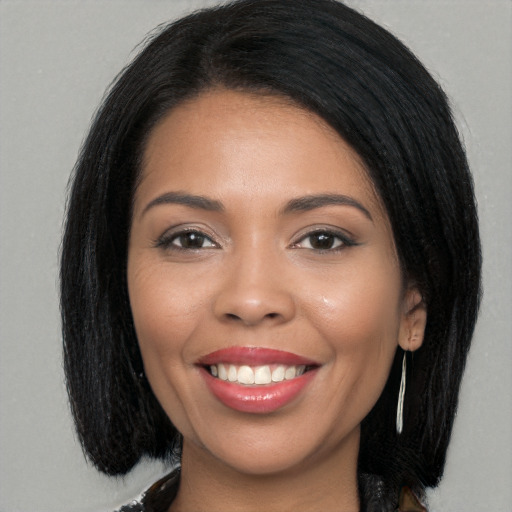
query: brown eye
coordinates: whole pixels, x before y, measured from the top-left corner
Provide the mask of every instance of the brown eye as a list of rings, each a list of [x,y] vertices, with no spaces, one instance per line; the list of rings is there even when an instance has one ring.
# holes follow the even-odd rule
[[[157,242],[157,246],[169,250],[175,249],[176,250],[195,250],[218,247],[207,235],[199,231],[183,231],[177,233],[166,235]]]
[[[203,235],[196,233],[193,232],[189,233],[185,233],[178,236],[173,242],[183,248],[191,248],[195,249],[203,247],[205,239]]]
[[[311,232],[299,240],[294,246],[296,248],[306,249],[314,251],[332,251],[341,250],[348,246],[357,245],[354,241],[344,234],[337,232],[333,232],[329,230],[319,230]]]
[[[337,244],[338,246],[341,245],[339,238],[334,235],[330,233],[316,233],[309,236],[309,244],[313,249],[320,250],[326,250],[331,249]]]

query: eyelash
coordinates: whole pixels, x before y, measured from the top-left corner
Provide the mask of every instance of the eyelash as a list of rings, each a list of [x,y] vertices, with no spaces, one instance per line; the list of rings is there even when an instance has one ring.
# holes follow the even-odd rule
[[[330,253],[336,253],[341,251],[348,247],[358,245],[355,241],[344,233],[339,231],[328,228],[320,228],[308,232],[292,245],[292,247],[301,248],[297,246],[305,240],[310,239],[314,236],[325,235],[330,238],[338,240],[338,246],[321,249],[323,248],[306,247],[305,249],[314,251],[321,254]],[[311,240],[309,245],[311,246]]]
[[[166,233],[155,242],[155,247],[162,248],[166,250],[179,251],[196,251],[204,249],[219,248],[220,246],[209,236],[200,230],[194,229],[185,229],[178,232],[170,233]],[[348,247],[358,245],[354,240],[342,232],[326,228],[321,228],[305,233],[298,241],[291,244],[291,248],[302,249],[298,246],[306,240],[316,236],[325,235],[331,239],[337,239],[339,244],[334,247],[322,248],[315,248],[311,246],[311,241],[309,242],[310,247],[303,248],[320,254],[327,253],[336,253],[341,251]],[[210,242],[211,246],[188,248],[176,244],[173,242],[186,235],[196,235],[201,239]]]

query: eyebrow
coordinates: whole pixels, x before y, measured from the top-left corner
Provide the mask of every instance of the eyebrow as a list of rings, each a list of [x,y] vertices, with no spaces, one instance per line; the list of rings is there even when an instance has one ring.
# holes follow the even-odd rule
[[[296,212],[308,211],[326,206],[337,205],[341,205],[354,207],[361,211],[368,219],[373,221],[371,214],[363,205],[352,197],[338,194],[320,194],[318,195],[309,195],[293,199],[288,202],[282,210],[284,214]]]
[[[218,201],[199,195],[195,195],[179,192],[168,192],[154,199],[146,206],[141,214],[142,217],[149,209],[159,205],[170,204],[177,204],[187,206],[191,208],[209,211],[223,211],[224,209],[223,205]]]
[[[321,194],[317,195],[309,195],[292,199],[281,209],[281,214],[285,214],[308,211],[327,206],[338,205],[349,206],[354,207],[361,211],[368,219],[373,221],[371,214],[363,205],[352,197],[339,194]],[[144,209],[140,216],[145,214],[148,210],[158,205],[171,204],[177,204],[186,206],[191,208],[219,212],[224,211],[224,207],[221,202],[201,195],[194,195],[181,192],[168,192],[152,200]]]

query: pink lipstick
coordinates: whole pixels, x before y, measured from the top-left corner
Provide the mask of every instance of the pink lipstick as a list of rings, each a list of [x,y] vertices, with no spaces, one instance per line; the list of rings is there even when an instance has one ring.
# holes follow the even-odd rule
[[[200,359],[197,364],[201,367],[201,374],[208,388],[217,399],[226,406],[237,411],[251,413],[269,413],[275,411],[293,401],[316,375],[319,363],[293,353],[272,349],[253,347],[231,347],[213,352]]]

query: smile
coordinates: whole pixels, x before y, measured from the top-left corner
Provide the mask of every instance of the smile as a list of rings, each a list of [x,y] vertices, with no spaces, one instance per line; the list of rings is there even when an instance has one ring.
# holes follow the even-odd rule
[[[212,376],[224,381],[235,382],[242,385],[265,385],[273,383],[277,383],[293,379],[304,374],[306,370],[306,365],[294,365],[290,366],[280,365],[266,365],[254,367],[246,365],[238,366],[231,364],[221,364],[209,366],[209,370]]]
[[[214,352],[201,359],[199,364],[203,378],[210,392],[224,405],[239,412],[262,414],[274,412],[291,402],[300,395],[305,386],[314,378],[320,365],[315,362],[292,353],[270,349],[249,347],[233,347]]]

